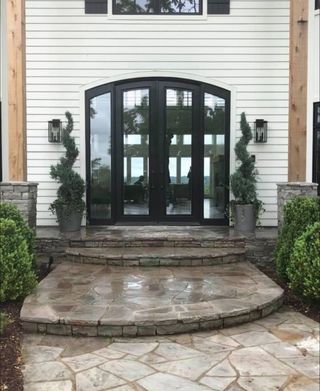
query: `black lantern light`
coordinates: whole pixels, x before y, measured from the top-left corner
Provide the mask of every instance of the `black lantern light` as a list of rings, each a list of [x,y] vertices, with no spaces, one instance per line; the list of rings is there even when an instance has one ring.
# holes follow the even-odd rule
[[[267,134],[268,122],[263,119],[256,119],[255,124],[255,130],[254,137],[255,143],[266,143],[267,141]]]
[[[59,120],[61,119],[54,119],[50,121],[48,121],[48,141],[51,143],[59,143],[61,142],[62,126],[62,122]]]

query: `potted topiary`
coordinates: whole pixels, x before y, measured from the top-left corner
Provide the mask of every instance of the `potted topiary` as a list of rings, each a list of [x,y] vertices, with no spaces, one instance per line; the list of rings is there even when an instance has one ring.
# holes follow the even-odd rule
[[[231,190],[235,198],[231,203],[231,211],[235,224],[235,230],[244,233],[250,233],[254,232],[257,220],[262,207],[262,202],[257,199],[256,182],[257,172],[255,168],[255,163],[247,150],[247,146],[252,138],[252,134],[251,129],[246,119],[245,113],[242,113],[240,127],[241,127],[242,135],[235,147],[236,159],[241,162],[241,163],[234,173],[230,176]]]
[[[67,120],[67,124],[62,133],[62,143],[66,150],[65,156],[61,157],[59,163],[51,166],[50,173],[50,177],[61,184],[57,191],[57,199],[51,204],[49,209],[52,213],[56,214],[59,224],[61,232],[70,232],[80,230],[81,225],[81,221],[85,207],[83,199],[85,188],[85,182],[78,173],[73,170],[73,166],[79,154],[79,150],[76,146],[74,138],[70,136],[73,129],[73,118],[70,112],[65,113]]]

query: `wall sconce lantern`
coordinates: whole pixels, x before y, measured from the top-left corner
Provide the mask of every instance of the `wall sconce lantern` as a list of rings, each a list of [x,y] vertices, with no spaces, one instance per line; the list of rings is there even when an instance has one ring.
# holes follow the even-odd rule
[[[255,128],[254,137],[255,143],[266,143],[267,141],[267,134],[268,122],[262,119],[256,119],[255,124]]]
[[[51,143],[61,143],[62,126],[62,122],[58,119],[54,119],[50,121],[48,121],[48,141]]]

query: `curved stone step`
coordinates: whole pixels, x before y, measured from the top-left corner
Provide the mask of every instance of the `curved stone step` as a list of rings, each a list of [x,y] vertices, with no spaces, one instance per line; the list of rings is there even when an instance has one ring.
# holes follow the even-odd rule
[[[67,259],[73,262],[100,264],[114,266],[204,266],[238,262],[245,260],[245,248],[191,248],[149,247],[117,248],[99,248],[68,248],[65,252]]]
[[[61,253],[68,247],[79,248],[91,248],[104,247],[108,248],[145,247],[175,247],[182,248],[186,247],[211,248],[236,248],[245,247],[245,237],[235,233],[228,227],[194,226],[174,226],[152,225],[150,226],[95,226],[82,228],[81,232],[61,234],[56,227],[38,227],[37,232],[36,247],[38,253],[44,254]]]
[[[173,267],[146,268],[140,267],[135,268],[77,264],[65,262],[59,265],[41,282],[32,294],[25,299],[21,312],[24,331],[66,335],[105,336],[111,337],[123,336],[163,335],[226,327],[258,319],[275,311],[282,303],[282,289],[249,262],[244,262],[197,268]]]

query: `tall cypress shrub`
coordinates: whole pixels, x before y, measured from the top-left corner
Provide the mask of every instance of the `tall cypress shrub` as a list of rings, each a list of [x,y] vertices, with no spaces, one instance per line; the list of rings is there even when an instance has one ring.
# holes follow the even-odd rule
[[[62,133],[62,143],[66,150],[65,155],[60,158],[60,162],[56,165],[52,165],[50,171],[50,177],[58,182],[60,186],[57,191],[57,198],[50,206],[51,212],[57,215],[58,222],[63,216],[63,218],[75,212],[83,213],[85,206],[83,199],[85,188],[85,182],[78,173],[73,170],[73,166],[79,154],[79,150],[76,146],[75,141],[71,134],[73,130],[73,118],[71,113],[67,111],[65,114],[67,119],[67,124]]]
[[[240,126],[242,134],[241,138],[236,144],[235,148],[236,158],[240,163],[235,172],[230,177],[231,190],[235,198],[231,205],[232,209],[237,204],[253,204],[256,218],[257,218],[262,207],[262,202],[257,199],[257,192],[256,188],[257,178],[256,180],[257,172],[255,168],[255,163],[249,153],[247,147],[253,136],[251,129],[246,119],[244,111],[241,115],[241,119]]]

